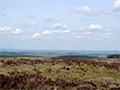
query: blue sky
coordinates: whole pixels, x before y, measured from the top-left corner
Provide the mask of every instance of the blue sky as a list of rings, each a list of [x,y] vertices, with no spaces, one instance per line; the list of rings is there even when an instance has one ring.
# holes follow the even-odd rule
[[[0,0],[0,48],[18,49],[49,50],[120,50],[120,0]]]

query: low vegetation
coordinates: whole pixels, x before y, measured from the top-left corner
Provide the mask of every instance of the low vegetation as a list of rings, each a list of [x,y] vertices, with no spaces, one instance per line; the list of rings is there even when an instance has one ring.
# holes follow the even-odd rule
[[[112,55],[108,55],[107,58],[120,58],[120,54],[114,54]]]
[[[42,60],[38,59],[34,60],[22,58],[22,59],[15,58],[17,59],[9,60],[0,60],[0,90],[4,90],[9,89],[7,90],[14,89],[33,90],[33,89],[44,90],[120,90],[120,59],[75,59],[70,59],[66,58],[58,59],[54,58],[50,59],[44,59]]]

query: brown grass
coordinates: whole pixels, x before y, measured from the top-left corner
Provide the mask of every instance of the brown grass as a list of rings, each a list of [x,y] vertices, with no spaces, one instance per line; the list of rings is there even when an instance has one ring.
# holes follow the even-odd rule
[[[104,60],[102,59],[92,60],[94,59],[89,60],[71,59],[49,59],[41,60],[37,59],[37,60],[26,59],[22,58],[24,59],[8,60],[0,60],[0,89],[4,90],[5,89],[28,89],[55,90],[98,90],[96,89],[103,90],[120,90],[120,64],[119,59],[115,60],[107,59],[108,60],[104,62]]]

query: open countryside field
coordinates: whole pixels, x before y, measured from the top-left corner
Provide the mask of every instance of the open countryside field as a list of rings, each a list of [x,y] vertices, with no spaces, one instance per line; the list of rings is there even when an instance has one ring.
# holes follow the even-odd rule
[[[31,57],[33,58],[28,58],[18,57],[20,58],[15,58],[11,60],[9,59],[5,59],[7,60],[1,59],[0,62],[0,88],[1,90],[12,89],[16,89],[31,90],[35,89],[40,90],[120,90],[120,59],[113,59],[115,58],[109,59],[99,59],[101,58],[93,59],[72,59],[66,58],[62,59],[56,58],[45,58],[43,59],[37,58]]]

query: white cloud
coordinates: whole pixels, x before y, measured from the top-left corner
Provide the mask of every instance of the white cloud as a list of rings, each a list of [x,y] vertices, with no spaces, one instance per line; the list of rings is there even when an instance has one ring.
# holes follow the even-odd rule
[[[45,31],[41,34],[47,35],[45,34],[51,34],[53,32],[49,31]]]
[[[12,29],[12,27],[8,27],[4,26],[6,27],[0,27],[0,34],[5,34],[3,35],[12,34],[19,34],[23,32],[21,29],[15,28],[17,29]]]
[[[69,28],[65,25],[59,24],[55,24],[51,26],[51,28],[60,29],[65,29]]]
[[[112,8],[112,10],[116,11],[120,11],[120,0],[116,0],[113,5]]]
[[[89,7],[87,6],[83,6],[85,7],[78,7],[74,9],[73,8],[73,12],[80,13],[84,13],[89,16],[96,16],[100,13],[91,11]]]
[[[99,40],[99,38],[95,38],[94,40]]]
[[[29,24],[31,26],[35,26],[39,24],[37,23],[33,22]]]
[[[57,22],[63,20],[61,19],[50,17],[48,17],[43,20],[46,22]]]
[[[69,30],[55,30],[51,32],[58,33],[69,33],[71,31]]]
[[[111,14],[116,11],[120,11],[120,0],[116,0],[113,5],[110,9],[102,12],[102,13],[107,15],[110,14]]]
[[[95,24],[97,25],[92,24],[88,27],[91,29],[102,29],[102,26]]]
[[[111,10],[108,10],[101,12],[106,15],[111,14],[112,14],[112,11]]]
[[[83,28],[75,29],[77,28],[71,29],[73,30],[84,31],[85,27],[81,27]]]
[[[119,38],[119,36],[111,36],[114,38]]]
[[[108,36],[112,34],[109,33],[104,34]]]
[[[56,29],[67,29],[68,28],[67,25],[57,24],[55,24],[51,26],[45,26],[45,28],[49,28]]]
[[[99,14],[99,12],[95,12],[91,11],[86,14],[88,16],[98,16]]]
[[[22,30],[17,28],[11,32],[14,34],[18,34],[22,33]]]
[[[60,30],[48,31],[49,30],[45,31],[41,34],[47,35],[45,34],[49,34],[60,33],[69,33],[71,31],[69,30]]]
[[[39,24],[35,22],[32,22],[28,24],[24,23],[22,26],[26,27],[30,27],[37,26]]]
[[[1,28],[3,27],[0,27],[0,31],[7,31],[12,29],[12,27],[8,27],[4,26],[6,27]]]
[[[99,38],[95,38],[92,40],[97,40],[98,42],[98,40],[102,41],[103,40]]]
[[[62,32],[68,33],[71,31],[69,30],[65,30]]]
[[[88,35],[95,34],[93,32],[85,32],[84,34]]]
[[[86,13],[90,12],[90,8],[87,6],[83,6],[85,7],[78,7],[73,10],[74,12],[81,13]]]
[[[80,36],[75,36],[75,38],[80,38]]]
[[[90,26],[82,27],[78,29],[71,29],[74,30],[84,31],[89,30],[101,30],[102,28],[102,26],[95,24],[91,24]]]
[[[32,37],[32,38],[36,38],[40,36],[42,36],[38,33],[35,33]]]
[[[104,29],[101,25],[95,24],[91,24],[91,25],[84,27],[82,27],[78,29],[72,29],[72,30],[85,31],[106,31],[106,32],[111,30],[107,29]]]

